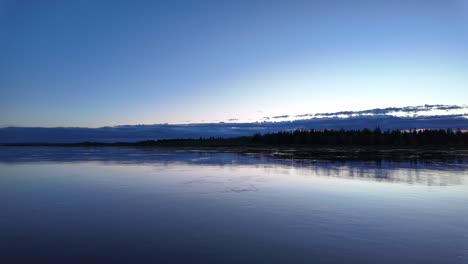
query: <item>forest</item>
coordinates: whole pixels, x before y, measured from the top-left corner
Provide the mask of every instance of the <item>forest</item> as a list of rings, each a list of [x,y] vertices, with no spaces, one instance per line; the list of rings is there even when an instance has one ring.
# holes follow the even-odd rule
[[[151,141],[142,141],[137,143],[144,145],[150,145],[211,146],[229,146],[233,145],[237,146],[248,145],[318,145],[345,146],[432,146],[436,145],[445,146],[468,146],[468,132],[449,130],[409,130],[405,131],[395,130],[382,131],[379,127],[373,130],[368,129],[356,130],[305,130],[283,131],[274,133],[256,134],[252,136],[228,138],[219,138],[213,137],[194,139],[175,139]]]
[[[191,138],[171,139],[149,140],[134,142],[116,142],[112,143],[92,142],[70,143],[39,143],[35,144],[27,143],[1,144],[4,146],[112,146],[163,147],[165,146],[172,147],[241,147],[296,146],[380,146],[397,147],[406,146],[410,147],[425,146],[438,146],[442,147],[449,146],[464,147],[468,146],[468,132],[459,130],[430,130],[426,129],[416,130],[389,130],[383,131],[379,128],[372,130],[368,129],[356,130],[303,130],[283,131],[272,133],[257,133],[251,136],[231,137],[202,137],[195,139]]]

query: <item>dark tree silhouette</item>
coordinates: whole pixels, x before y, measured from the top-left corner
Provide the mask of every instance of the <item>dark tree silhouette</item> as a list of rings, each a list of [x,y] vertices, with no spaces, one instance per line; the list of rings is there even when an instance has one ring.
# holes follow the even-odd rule
[[[389,130],[383,131],[378,127],[373,130],[368,129],[356,130],[305,130],[283,131],[272,133],[261,134],[257,133],[252,136],[235,137],[231,138],[211,137],[205,138],[201,137],[197,139],[181,139],[151,140],[135,142],[120,142],[110,143],[88,142],[68,144],[38,144],[42,145],[86,146],[169,146],[192,147],[215,146],[275,146],[279,145],[310,146],[419,146],[456,146],[463,147],[468,146],[468,132],[449,130],[408,130],[404,131],[396,130]],[[33,144],[3,144],[6,145],[35,145]]]
[[[139,142],[139,144],[148,145],[186,145],[191,146],[196,145],[205,146],[258,145],[311,145],[352,146],[429,146],[433,145],[446,146],[468,146],[468,132],[448,130],[410,130],[406,131],[394,130],[383,131],[378,127],[373,130],[368,129],[356,130],[306,130],[284,131],[273,133],[262,134],[258,133],[252,136],[229,138],[216,138],[212,137],[206,138],[201,138],[197,140],[191,139],[177,139]]]

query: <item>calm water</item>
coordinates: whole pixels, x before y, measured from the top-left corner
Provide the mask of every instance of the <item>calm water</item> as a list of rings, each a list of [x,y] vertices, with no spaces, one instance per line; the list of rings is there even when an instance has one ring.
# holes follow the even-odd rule
[[[468,167],[462,163],[421,163],[294,161],[282,161],[251,155],[108,148],[4,148],[0,149],[0,263],[468,263]]]

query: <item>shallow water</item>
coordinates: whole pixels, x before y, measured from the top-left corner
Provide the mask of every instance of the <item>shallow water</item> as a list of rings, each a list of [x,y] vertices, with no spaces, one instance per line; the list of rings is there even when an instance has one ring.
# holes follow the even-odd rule
[[[236,154],[124,148],[13,148],[1,147],[0,155],[0,263],[468,263],[468,167],[463,163],[445,163],[345,162],[274,160],[264,156]]]

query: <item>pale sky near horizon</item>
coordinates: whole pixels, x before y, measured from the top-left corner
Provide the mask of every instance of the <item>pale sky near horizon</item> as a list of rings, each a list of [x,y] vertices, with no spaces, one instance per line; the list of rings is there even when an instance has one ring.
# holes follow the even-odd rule
[[[0,126],[98,126],[132,124],[214,122],[236,119],[243,122],[258,121],[264,116],[285,115],[428,104],[466,104],[468,99],[468,5],[466,0],[438,0],[388,1],[380,0],[334,1],[88,1],[28,1],[0,0]]]

